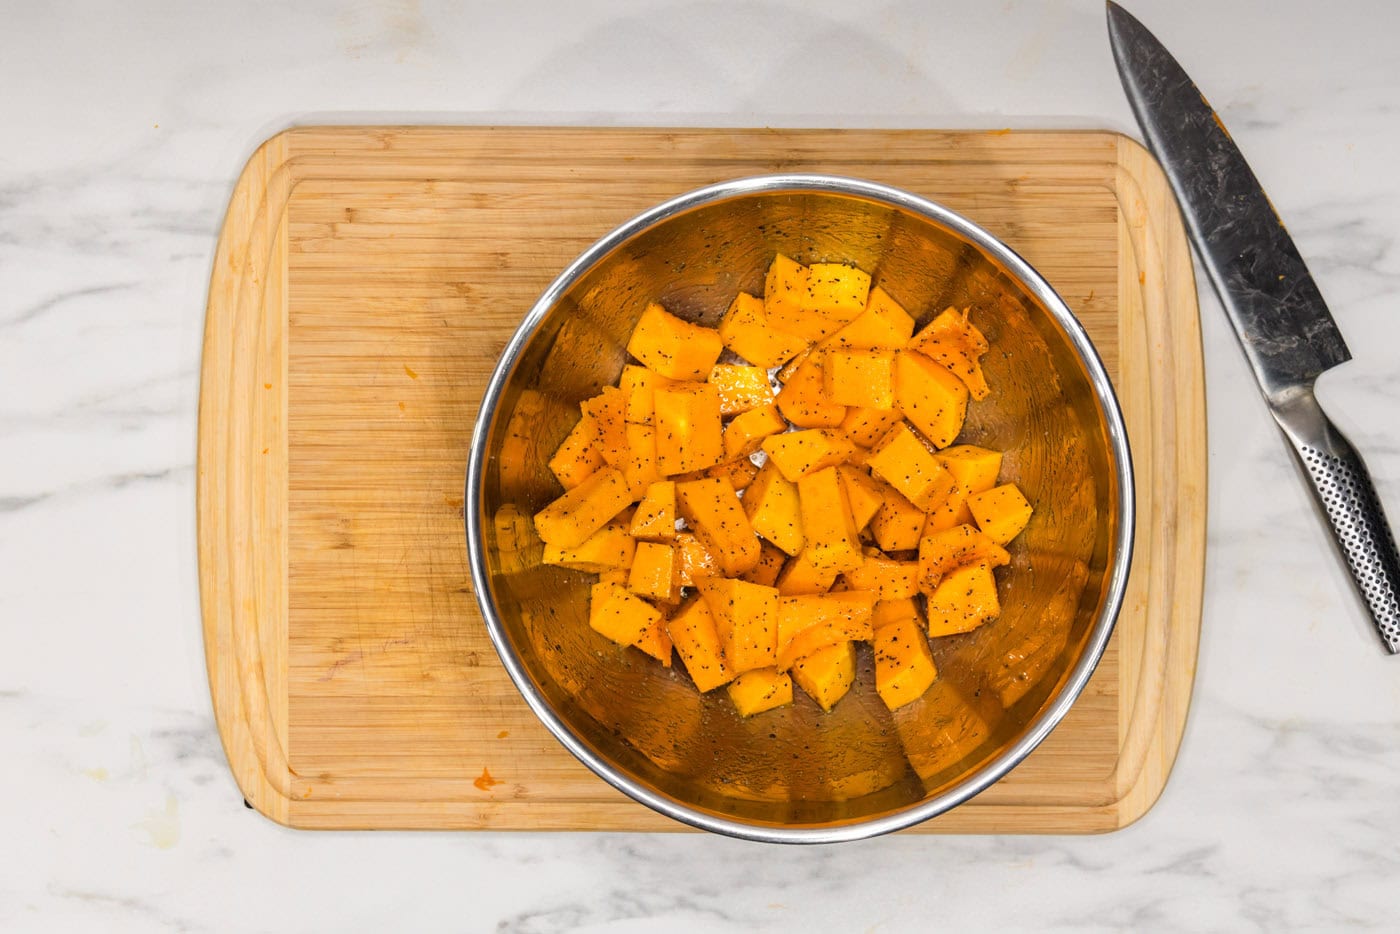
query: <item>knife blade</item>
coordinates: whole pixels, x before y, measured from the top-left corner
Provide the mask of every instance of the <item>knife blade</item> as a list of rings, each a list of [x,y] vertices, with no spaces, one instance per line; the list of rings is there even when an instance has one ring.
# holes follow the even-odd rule
[[[1358,453],[1325,415],[1312,390],[1318,375],[1352,358],[1342,335],[1300,253],[1223,122],[1179,63],[1135,17],[1108,0],[1108,32],[1120,79],[1149,148],[1162,165],[1180,205],[1190,237],[1227,314],[1273,416],[1289,442],[1324,513],[1381,640],[1391,654],[1400,653],[1400,557],[1370,475]]]

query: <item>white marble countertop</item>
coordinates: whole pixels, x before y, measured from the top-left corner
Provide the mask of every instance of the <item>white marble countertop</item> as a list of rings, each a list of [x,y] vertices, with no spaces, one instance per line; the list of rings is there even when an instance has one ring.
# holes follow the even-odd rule
[[[202,315],[215,238],[234,178],[258,141],[292,122],[333,121],[942,127],[1135,127],[1113,71],[1100,2],[853,4],[849,2],[504,4],[363,0],[345,4],[5,4],[0,39],[0,119],[8,141],[0,160],[0,637],[0,930],[493,930],[502,932],[784,930],[1308,928],[1396,924],[1395,875],[1400,859],[1400,661],[1383,657],[1212,295],[1202,295],[1208,382],[1211,486],[1207,596],[1194,704],[1175,772],[1159,804],[1137,825],[1105,837],[897,837],[831,848],[770,848],[699,835],[310,833],[285,830],[243,808],[215,735],[203,662],[195,562],[193,458]],[[1388,2],[1140,2],[1137,10],[1209,92],[1293,230],[1357,358],[1325,379],[1321,395],[1368,460],[1392,516],[1400,519],[1400,114],[1400,7]]]

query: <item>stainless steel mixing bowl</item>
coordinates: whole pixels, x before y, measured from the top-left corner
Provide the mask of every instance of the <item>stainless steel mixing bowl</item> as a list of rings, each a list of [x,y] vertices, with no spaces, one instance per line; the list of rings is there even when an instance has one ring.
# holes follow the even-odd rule
[[[527,702],[560,742],[603,779],[645,805],[697,827],[752,840],[830,843],[909,827],[959,804],[998,780],[1046,737],[1083,689],[1110,635],[1124,593],[1133,532],[1132,474],[1124,427],[1109,379],[1085,333],[1053,289],[1020,257],[973,223],[926,199],[870,182],[825,176],[775,175],[727,182],[689,193],[639,215],[589,248],[548,287],[511,339],[487,387],[472,442],[466,490],[469,557],[475,593],[501,660]],[[857,684],[829,714],[798,693],[795,704],[744,720],[721,690],[699,695],[679,666],[669,670],[637,651],[614,646],[587,626],[588,575],[543,564],[529,517],[561,492],[545,463],[578,417],[578,403],[620,376],[629,332],[647,303],[656,299],[684,318],[714,326],[738,290],[761,294],[764,271],[777,251],[804,262],[841,261],[862,267],[923,324],[946,306],[968,307],[993,348],[982,361],[994,395],[970,408],[963,439],[1004,451],[1003,480],[1015,481],[1037,507],[1032,522],[1010,547],[1012,564],[998,571],[1003,616],[972,633],[933,640],[938,679],[925,697],[891,714],[875,695],[870,650],[862,648]]]

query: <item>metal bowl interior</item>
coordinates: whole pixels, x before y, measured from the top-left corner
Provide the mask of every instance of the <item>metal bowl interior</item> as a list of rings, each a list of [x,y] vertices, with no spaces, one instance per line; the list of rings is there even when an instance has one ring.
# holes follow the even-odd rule
[[[875,184],[817,176],[772,176],[726,183],[679,198],[617,229],[564,271],[526,318],[489,384],[473,442],[467,489],[469,545],[474,585],[495,644],[525,698],[560,740],[603,778],[639,800],[690,824],[751,839],[809,842],[849,839],[897,829],[946,810],[988,786],[1027,754],[1058,721],[1088,679],[1110,633],[1122,597],[1133,533],[1131,474],[1120,414],[1098,357],[1063,302],[1025,262],[971,223],[929,202]],[[992,345],[983,362],[994,395],[970,406],[962,439],[1005,452],[1002,479],[1016,482],[1037,508],[1031,523],[1010,547],[1011,565],[998,571],[1002,618],[969,634],[934,640],[938,680],[923,698],[891,714],[875,694],[871,652],[862,646],[857,684],[829,714],[799,694],[793,705],[744,720],[721,691],[700,695],[679,666],[668,670],[639,652],[620,650],[587,627],[588,575],[543,564],[529,517],[561,493],[545,463],[578,417],[578,403],[616,381],[626,360],[626,339],[646,303],[657,300],[684,318],[714,326],[738,290],[761,294],[764,271],[777,251],[805,262],[836,261],[857,264],[923,323],[943,308],[968,306]]]

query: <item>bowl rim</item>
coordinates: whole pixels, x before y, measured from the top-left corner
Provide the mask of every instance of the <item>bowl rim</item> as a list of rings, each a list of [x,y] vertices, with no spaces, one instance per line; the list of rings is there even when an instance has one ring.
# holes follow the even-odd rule
[[[491,640],[514,685],[541,722],[584,765],[617,790],[660,813],[694,827],[750,841],[810,844],[844,842],[867,838],[911,827],[965,802],[998,781],[1032,752],[1061,721],[1083,690],[1101,658],[1122,607],[1133,550],[1136,509],[1131,452],[1117,396],[1102,361],[1084,329],[1058,293],[1023,257],[977,224],[946,207],[905,190],[863,179],[829,174],[781,173],[737,178],[691,190],[635,215],[592,244],[555,278],[531,307],[506,345],[484,390],[471,441],[466,479],[464,515],[472,588]],[[830,825],[789,827],[734,819],[701,810],[641,785],[597,755],[536,690],[497,613],[492,600],[481,491],[489,439],[503,390],[518,366],[523,349],[566,290],[615,249],[638,234],[677,215],[740,196],[807,192],[834,194],[866,199],[922,216],[970,242],[999,263],[1035,297],[1057,322],[1082,360],[1106,424],[1110,454],[1120,492],[1119,522],[1104,597],[1082,652],[1055,698],[1028,723],[1020,737],[987,763],[946,790],[910,806],[874,817]]]

